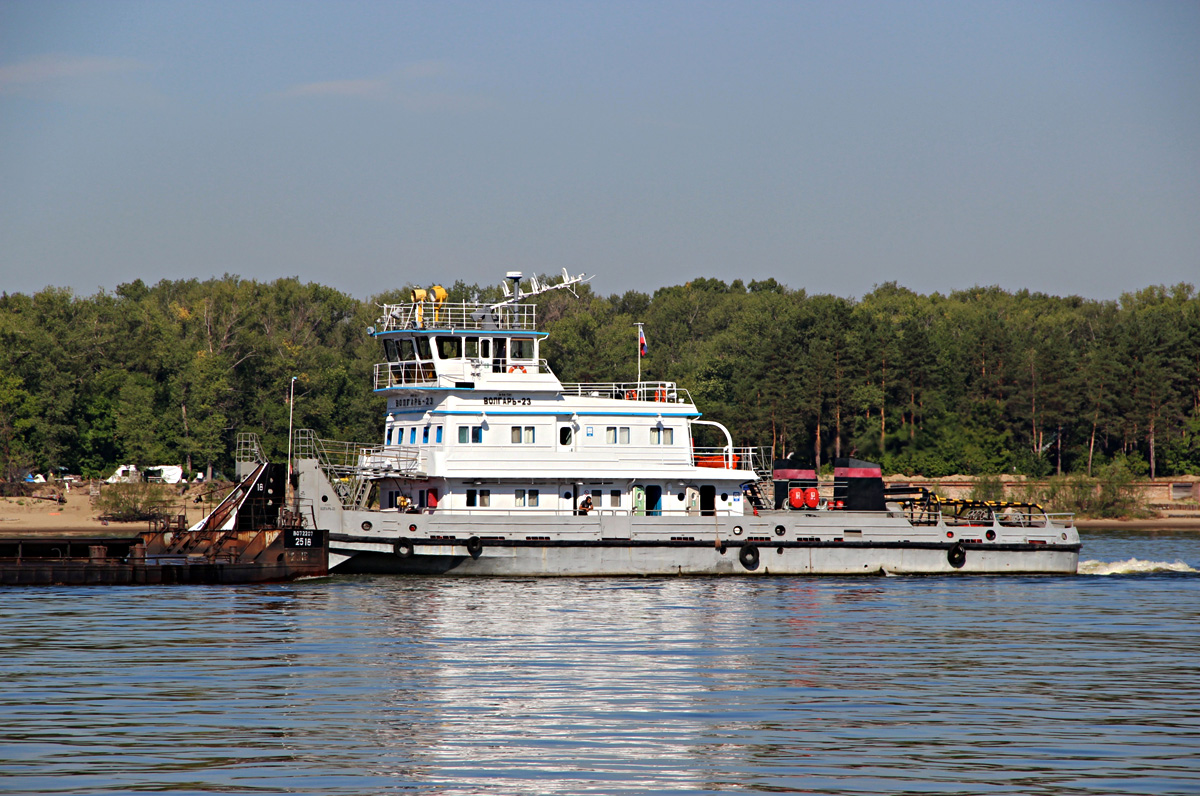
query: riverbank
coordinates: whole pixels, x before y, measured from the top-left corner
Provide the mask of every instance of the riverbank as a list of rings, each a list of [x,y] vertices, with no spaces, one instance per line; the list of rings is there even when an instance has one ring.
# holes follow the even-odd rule
[[[1080,518],[1076,520],[1076,526],[1082,531],[1119,530],[1144,531],[1148,532],[1161,531],[1183,531],[1200,532],[1200,517],[1167,517],[1161,517],[1130,519],[1096,519]]]
[[[0,537],[14,537],[53,534],[74,536],[79,535],[110,536],[135,535],[147,529],[148,522],[103,522],[85,486],[64,495],[65,502],[24,497],[0,498]],[[175,514],[185,514],[189,525],[203,518],[204,506],[195,504],[186,495],[180,497],[179,502],[172,510]],[[40,493],[49,497],[50,491]]]

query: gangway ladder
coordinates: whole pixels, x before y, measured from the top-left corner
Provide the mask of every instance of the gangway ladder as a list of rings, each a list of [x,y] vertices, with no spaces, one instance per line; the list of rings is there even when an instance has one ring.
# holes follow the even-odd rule
[[[769,509],[770,507],[762,489],[763,482],[757,481],[751,483],[744,489],[744,493],[748,499],[755,513]]]

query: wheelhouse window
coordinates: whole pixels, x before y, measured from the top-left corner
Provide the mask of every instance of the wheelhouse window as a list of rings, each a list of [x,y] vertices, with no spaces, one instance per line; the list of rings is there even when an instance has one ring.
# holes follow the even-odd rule
[[[466,358],[474,359],[479,357],[479,349],[480,339],[477,337],[470,336],[465,338],[464,339],[464,349]]]
[[[462,339],[456,336],[438,336],[436,339],[437,348],[440,359],[456,359],[462,357]]]
[[[529,360],[533,360],[535,348],[533,338],[512,338],[510,345],[510,359]]]
[[[428,360],[432,359],[432,352],[429,338],[424,336],[416,338],[416,345],[417,353],[420,359]]]

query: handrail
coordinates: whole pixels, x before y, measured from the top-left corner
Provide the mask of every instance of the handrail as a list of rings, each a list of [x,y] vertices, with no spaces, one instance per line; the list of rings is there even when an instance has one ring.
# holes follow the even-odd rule
[[[679,388],[675,382],[664,381],[652,382],[637,382],[563,383],[562,394],[584,397],[597,397],[656,402],[692,404],[690,393],[685,389]]]
[[[433,304],[423,303],[382,304],[383,315],[377,320],[376,333],[406,330],[422,330],[536,331],[536,304],[511,304],[503,306],[491,307],[471,302]]]

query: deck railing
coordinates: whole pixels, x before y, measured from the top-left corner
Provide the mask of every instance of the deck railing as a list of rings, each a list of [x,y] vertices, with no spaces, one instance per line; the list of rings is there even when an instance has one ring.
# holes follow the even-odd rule
[[[758,454],[758,448],[746,446],[730,448],[722,446],[719,447],[695,447],[692,451],[693,466],[723,469],[756,470],[756,458]]]
[[[438,381],[435,365],[432,361],[380,362],[374,366],[374,380],[375,390],[413,386],[425,386],[436,385]]]
[[[536,331],[536,306],[532,304],[514,304],[492,309],[485,305],[467,302],[437,304],[428,301],[420,303],[382,304],[383,315],[377,320],[376,333],[411,329],[481,330]]]
[[[680,388],[673,382],[643,382],[614,383],[610,382],[594,383],[566,383],[562,385],[563,395],[597,397],[657,402],[693,404],[688,390]]]

